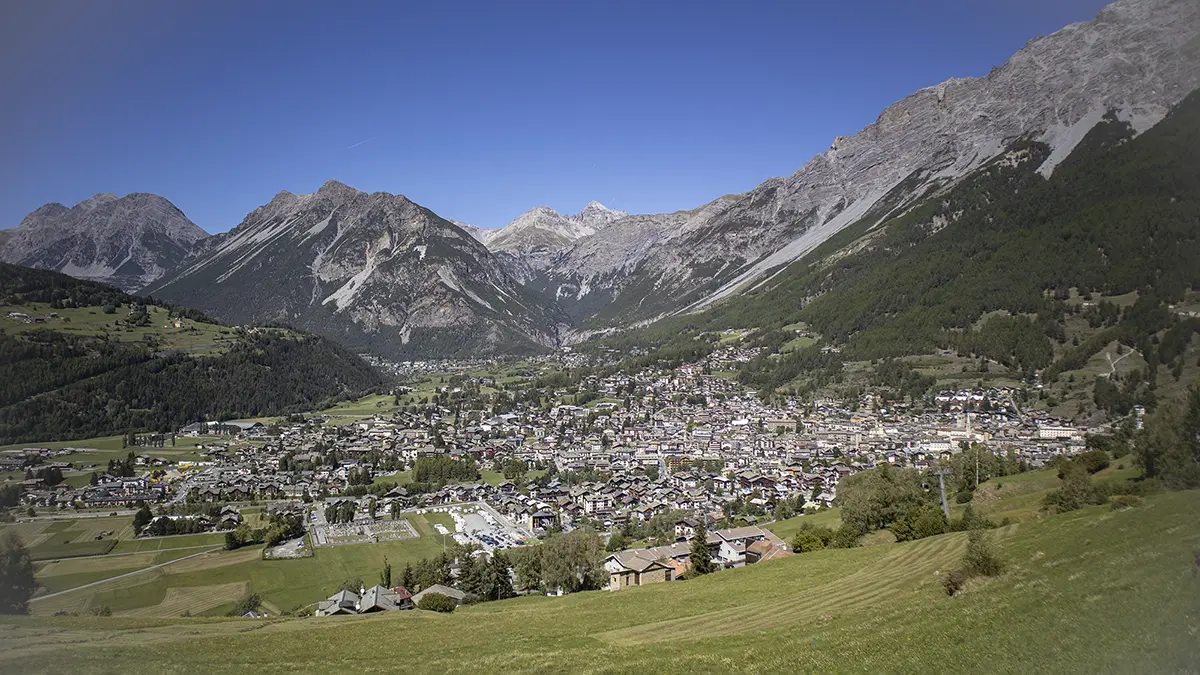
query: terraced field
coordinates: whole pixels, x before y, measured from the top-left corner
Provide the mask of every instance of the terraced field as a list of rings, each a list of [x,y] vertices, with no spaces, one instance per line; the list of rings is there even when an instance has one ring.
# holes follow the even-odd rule
[[[957,597],[946,597],[935,574],[957,564],[964,536],[954,533],[916,542],[805,554],[688,581],[630,589],[618,593],[590,592],[559,598],[531,597],[463,608],[448,616],[417,611],[373,616],[255,620],[33,617],[0,619],[0,670],[43,672],[243,672],[280,673],[363,667],[362,653],[388,653],[376,666],[438,672],[776,672],[1193,672],[1200,661],[1200,585],[1193,568],[1200,541],[1200,491],[1154,495],[1137,507],[1118,511],[1098,507],[1025,521],[997,532],[997,545],[1009,568],[1001,578],[972,581]],[[222,592],[213,588],[239,579],[195,585],[190,597],[214,603]],[[163,592],[155,604],[177,602],[188,594]]]

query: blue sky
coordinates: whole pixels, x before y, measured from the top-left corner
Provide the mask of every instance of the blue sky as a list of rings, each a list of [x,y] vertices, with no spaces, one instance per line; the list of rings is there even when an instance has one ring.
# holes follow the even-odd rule
[[[227,230],[282,189],[305,194],[332,177],[362,190],[400,193],[444,216],[491,229],[540,204],[571,214],[593,199],[634,213],[690,209],[725,193],[746,191],[771,176],[788,175],[828,147],[835,135],[851,135],[873,121],[885,107],[917,89],[954,77],[984,75],[1032,38],[1095,16],[1103,0],[1008,0],[999,3],[950,0],[725,3],[587,2],[210,2],[6,0],[0,10],[0,226],[14,226],[30,211],[51,200],[71,205],[97,192],[162,194],[210,233]]]

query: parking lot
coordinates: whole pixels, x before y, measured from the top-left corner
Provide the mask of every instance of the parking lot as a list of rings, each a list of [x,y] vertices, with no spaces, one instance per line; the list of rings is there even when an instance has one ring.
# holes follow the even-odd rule
[[[423,509],[417,512],[445,512],[453,519],[455,531],[453,535],[454,539],[461,544],[472,543],[487,551],[501,550],[522,545],[529,534],[498,514],[488,506],[480,502],[461,504]]]

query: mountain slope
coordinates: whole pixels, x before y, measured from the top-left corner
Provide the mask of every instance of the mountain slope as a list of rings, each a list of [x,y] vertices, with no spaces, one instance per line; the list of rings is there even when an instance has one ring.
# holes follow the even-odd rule
[[[1113,110],[1088,132],[1048,178],[1038,170],[1054,152],[1048,144],[1022,139],[979,169],[892,215],[869,214],[732,302],[719,303],[703,312],[674,316],[610,340],[612,346],[667,347],[662,353],[689,354],[692,361],[713,348],[707,339],[728,328],[758,328],[742,342],[763,352],[741,367],[740,381],[758,390],[855,397],[861,386],[884,386],[884,398],[920,396],[938,381],[949,386],[974,386],[997,377],[1003,386],[1029,387],[1039,400],[1029,402],[1062,417],[1120,418],[1138,404],[1151,409],[1159,399],[1177,395],[1200,368],[1200,319],[1194,314],[1200,300],[1200,163],[1200,90],[1195,91],[1174,108],[1163,121],[1140,135]],[[789,350],[797,326],[825,344]],[[1118,373],[1111,356],[1134,352],[1138,364]],[[907,395],[898,393],[921,362],[929,365]],[[853,376],[842,362],[860,362]],[[825,354],[824,346],[837,346],[841,353]],[[865,369],[880,377],[856,378]],[[889,358],[923,356],[900,363]],[[954,362],[954,374],[938,367]]]
[[[221,325],[196,311],[153,305],[106,285],[76,279],[57,273],[0,263],[0,381],[7,383],[0,393],[0,444],[95,437],[137,430],[168,432],[199,419],[258,417],[314,409],[327,401],[364,392],[381,384],[383,378],[362,360],[328,340],[312,335],[277,329],[236,329]]]
[[[6,231],[0,241],[0,260],[21,265],[59,271],[76,277],[109,283],[130,292],[138,290],[157,279],[184,259],[193,246],[208,235],[166,199],[153,194],[133,193],[120,198],[103,192],[69,208],[57,203],[46,204],[28,215],[17,228]]]
[[[907,206],[930,190],[943,188],[1000,155],[1019,138],[1042,141],[1050,150],[1038,169],[1047,176],[1109,109],[1142,132],[1200,83],[1200,4],[1187,0],[1117,0],[1089,23],[1071,25],[1049,36],[1031,41],[1005,64],[982,78],[954,79],[920,91],[887,108],[877,121],[852,137],[838,137],[829,149],[787,178],[774,178],[729,202],[717,201],[682,221],[664,216],[645,217],[657,225],[653,240],[601,241],[593,245],[607,250],[606,260],[599,265],[587,238],[556,259],[540,281],[550,295],[589,305],[589,311],[564,310],[575,316],[590,316],[583,327],[593,329],[631,325],[688,307],[698,310],[739,292],[810,251],[869,212],[878,219]]]
[[[556,341],[556,321],[552,311],[531,300],[513,277],[474,235],[401,196],[384,193],[366,194],[331,180],[312,195],[281,193],[229,232],[207,240],[174,272],[148,290],[152,295],[200,308],[233,323],[276,321],[316,331],[350,346],[388,356],[462,356],[509,352],[538,352]]]

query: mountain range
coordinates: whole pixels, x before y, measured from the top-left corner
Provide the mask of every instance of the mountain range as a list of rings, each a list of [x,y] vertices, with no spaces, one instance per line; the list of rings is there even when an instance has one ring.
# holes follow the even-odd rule
[[[573,216],[539,206],[494,232],[446,219],[400,195],[361,192],[331,180],[310,196],[282,192],[227,233],[208,237],[164,199],[148,195],[98,195],[70,209],[53,203],[30,214],[17,229],[0,234],[0,259],[103,281],[200,308],[231,322],[276,321],[320,332],[353,347],[393,357],[528,353],[681,314],[709,309],[731,297],[756,293],[848,227],[866,230],[931,202],[994,168],[1021,143],[1037,143],[1037,175],[1050,178],[1088,134],[1106,120],[1127,124],[1135,137],[1153,126],[1200,84],[1200,4],[1189,0],[1117,0],[1092,20],[1032,41],[985,77],[954,79],[923,89],[886,108],[876,121],[853,136],[841,137],[789,177],[771,178],[747,193],[725,195],[692,209],[662,214],[629,214],[592,202]]]

